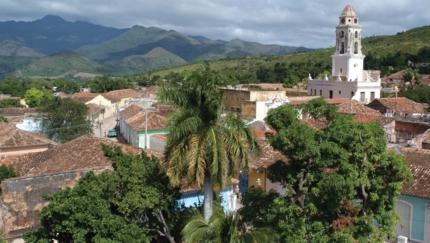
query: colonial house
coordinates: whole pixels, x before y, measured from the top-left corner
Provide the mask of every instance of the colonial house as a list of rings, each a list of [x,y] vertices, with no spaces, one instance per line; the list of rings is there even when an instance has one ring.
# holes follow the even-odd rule
[[[398,153],[403,155],[407,160],[408,166],[413,176],[413,182],[402,187],[401,194],[396,201],[396,212],[400,214],[401,218],[396,228],[396,236],[400,236],[407,237],[411,243],[418,242],[430,242],[430,159],[430,150],[423,150],[412,148],[398,147],[394,150]]]
[[[168,133],[166,126],[167,117],[154,110],[146,109],[140,111],[136,114],[130,117],[125,120],[125,131],[128,131],[128,137],[126,137],[127,141],[134,146],[141,148],[145,148],[150,149],[150,139],[152,135],[157,134],[164,134]]]
[[[142,94],[138,92],[131,89],[122,89],[120,90],[116,90],[105,93],[102,94],[103,97],[110,101],[113,107],[115,107],[115,115],[122,108],[128,106],[131,98],[136,97],[140,97]]]
[[[0,157],[15,155],[31,153],[43,151],[47,150],[52,147],[58,145],[58,143],[54,141],[47,138],[41,134],[28,132],[17,128],[13,125],[4,122],[0,122]]]
[[[361,48],[362,28],[359,22],[359,18],[355,10],[351,5],[347,5],[339,18],[339,22],[335,32],[335,51],[332,57],[332,70],[331,77],[326,76],[314,78],[309,74],[307,86],[308,88],[308,95],[313,96],[319,95],[326,99],[343,98],[351,98],[362,103],[368,103],[380,97],[381,86],[380,71],[370,70],[363,70],[363,61],[365,57],[362,53]]]
[[[421,119],[426,120],[427,116],[426,117],[422,117],[423,114],[427,114],[426,107],[424,104],[418,103],[407,98],[403,97],[397,98],[379,98],[372,101],[367,106],[378,111],[385,116],[389,117],[406,118],[410,118]]]

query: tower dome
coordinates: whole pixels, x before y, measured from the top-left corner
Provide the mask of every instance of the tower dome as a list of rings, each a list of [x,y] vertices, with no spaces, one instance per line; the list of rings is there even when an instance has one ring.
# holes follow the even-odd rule
[[[346,18],[346,16],[353,17],[357,16],[355,9],[350,5],[347,5],[343,10],[341,16],[345,16]]]

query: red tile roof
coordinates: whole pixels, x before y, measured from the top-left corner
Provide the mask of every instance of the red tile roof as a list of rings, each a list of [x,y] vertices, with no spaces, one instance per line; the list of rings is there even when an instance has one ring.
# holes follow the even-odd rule
[[[399,149],[408,162],[408,166],[413,176],[414,180],[409,184],[403,186],[402,190],[402,194],[417,197],[426,198],[430,199],[430,151],[412,148],[400,147]]]
[[[8,164],[14,167],[23,176],[32,176],[42,174],[56,173],[60,172],[94,168],[107,166],[111,166],[111,161],[105,157],[100,144],[103,143],[112,146],[120,146],[124,153],[140,153],[141,150],[131,146],[112,142],[111,140],[97,138],[88,135],[84,135],[66,143],[45,151],[26,155],[7,158],[0,158],[0,163]],[[151,150],[145,150],[148,155],[154,155],[162,160],[163,155],[159,152]]]
[[[119,90],[116,90],[101,94],[105,97],[105,98],[113,102],[117,102],[122,99],[125,98],[129,98],[141,96],[142,94],[138,92],[131,89],[123,89]]]
[[[142,111],[143,108],[137,105],[132,104],[122,111],[120,111],[120,114],[126,119],[127,119],[135,115],[141,111]]]
[[[4,122],[0,122],[0,148],[10,148],[17,147],[34,146],[39,145],[58,144],[54,141],[49,139],[41,134],[28,132],[17,128],[13,125]]]
[[[98,93],[74,93],[71,97],[71,99],[77,102],[84,103],[85,103],[93,99],[99,95]]]
[[[361,104],[356,100],[350,100],[352,99],[349,100],[341,103],[337,105],[339,113],[343,113],[350,114],[368,116],[382,117],[383,115],[379,112],[375,110],[365,106]]]
[[[36,108],[0,108],[0,115],[4,116],[11,115],[23,115],[27,113],[36,113]]]
[[[348,98],[335,98],[333,99],[325,99],[323,100],[327,103],[325,104],[334,105],[335,105],[343,103],[348,101],[352,99]]]
[[[373,100],[372,102],[368,104],[368,107],[379,110],[380,113],[384,113],[387,111],[384,109],[390,109],[397,113],[410,113],[408,114],[417,113],[427,113],[424,105],[413,101],[407,98],[403,97],[398,97],[400,98],[381,98]],[[381,104],[384,108],[383,110],[381,106]]]
[[[125,123],[129,125],[134,131],[137,131],[142,130],[146,128],[151,130],[158,129],[162,129],[166,128],[167,117],[161,115],[156,112],[148,112],[147,116],[148,121],[146,123],[146,117],[145,112],[147,112],[148,111],[140,111],[140,112],[133,116],[127,119],[126,119]]]

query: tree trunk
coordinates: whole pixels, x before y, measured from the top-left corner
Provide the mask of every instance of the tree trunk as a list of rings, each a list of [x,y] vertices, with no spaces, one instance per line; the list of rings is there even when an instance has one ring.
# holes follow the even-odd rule
[[[204,218],[206,222],[208,222],[211,215],[212,215],[213,209],[213,189],[211,177],[208,175],[206,175],[204,181]]]

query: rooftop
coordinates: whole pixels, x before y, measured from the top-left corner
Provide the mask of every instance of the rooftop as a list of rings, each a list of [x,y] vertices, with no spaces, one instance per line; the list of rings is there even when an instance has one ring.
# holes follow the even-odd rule
[[[84,103],[85,103],[93,99],[99,95],[98,93],[74,93],[71,97],[71,99],[77,102]]]
[[[337,105],[339,114],[340,113],[344,113],[348,114],[361,115],[369,116],[382,117],[383,115],[379,112],[375,110],[365,106],[361,104],[357,100],[353,100],[349,99],[351,100],[345,101]]]
[[[142,111],[143,108],[137,105],[132,104],[132,105],[129,106],[122,111],[120,111],[120,114],[126,119],[127,119],[135,115],[141,111]]]
[[[426,114],[425,105],[413,101],[407,98],[403,97],[399,97],[397,98],[379,98],[374,100],[367,105],[369,107],[376,110],[380,110],[378,111],[383,114],[386,112],[386,109],[390,109],[397,113],[408,113],[410,114],[415,113]],[[382,105],[383,107],[380,106]]]
[[[49,139],[41,134],[24,131],[15,127],[15,126],[4,122],[0,122],[0,148],[11,148],[16,147],[35,146],[39,145],[58,144],[54,141]]]
[[[151,130],[158,129],[162,129],[166,128],[166,125],[167,119],[165,116],[161,115],[157,112],[140,111],[140,112],[126,119],[125,122],[127,124],[135,131],[143,130],[146,127]],[[146,116],[144,112],[148,112],[147,117]],[[146,117],[147,119],[148,119],[146,123]]]
[[[100,167],[111,166],[111,161],[105,157],[100,144],[103,143],[112,146],[120,146],[124,153],[140,153],[141,150],[131,146],[112,142],[111,140],[96,138],[89,135],[84,135],[71,141],[48,150],[40,152],[18,156],[13,156],[0,159],[0,164],[7,164],[12,166],[23,176],[32,176],[36,175],[62,172]],[[162,158],[162,153],[150,150],[145,150],[149,156],[154,155],[161,160]]]
[[[143,95],[142,94],[134,90],[130,89],[123,89],[119,90],[116,90],[101,94],[108,100],[116,102],[117,101],[124,98],[128,98],[135,97]]]
[[[357,14],[355,10],[351,5],[347,5],[343,10],[341,16],[357,16]]]

